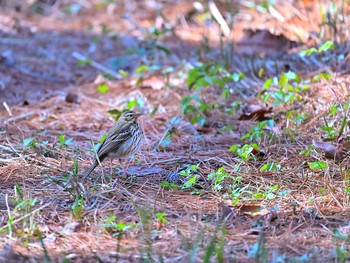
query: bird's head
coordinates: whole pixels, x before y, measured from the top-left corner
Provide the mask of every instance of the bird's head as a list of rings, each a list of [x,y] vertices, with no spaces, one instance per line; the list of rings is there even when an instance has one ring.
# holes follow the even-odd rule
[[[139,117],[143,115],[142,113],[137,113],[131,110],[126,110],[128,111],[125,111],[121,114],[120,119],[121,120],[125,122],[130,122],[128,123],[136,122],[136,121]]]

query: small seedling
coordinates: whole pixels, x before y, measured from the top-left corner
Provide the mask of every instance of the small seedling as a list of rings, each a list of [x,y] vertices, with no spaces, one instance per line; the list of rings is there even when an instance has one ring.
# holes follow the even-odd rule
[[[184,182],[182,187],[181,188],[182,190],[186,189],[191,188],[196,184],[197,178],[197,174],[194,174],[195,171],[196,173],[199,169],[199,166],[197,165],[189,165],[186,169],[181,171],[180,174],[181,175],[188,179]]]
[[[73,142],[73,138],[71,138],[65,139],[65,136],[61,134],[61,135],[58,136],[58,141],[59,139],[60,145],[61,147],[65,147],[73,145],[72,140]]]

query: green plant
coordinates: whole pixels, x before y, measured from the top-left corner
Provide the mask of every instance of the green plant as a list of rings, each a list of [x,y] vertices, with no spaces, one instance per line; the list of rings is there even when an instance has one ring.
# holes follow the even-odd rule
[[[281,171],[282,167],[281,164],[271,163],[266,163],[268,164],[264,164],[260,169],[261,172],[266,171],[268,172],[273,171]]]
[[[306,149],[300,151],[299,154],[300,155],[305,155],[303,156],[307,157],[311,156],[311,152],[316,148],[312,145],[308,145]]]
[[[293,124],[297,125],[295,126],[300,126],[304,120],[305,119],[309,117],[309,115],[305,113],[298,113],[294,110],[289,110],[286,115],[286,119],[291,120]]]
[[[135,71],[135,75],[137,76],[137,80],[136,83],[138,86],[142,86],[144,78],[147,74],[148,73],[157,71],[161,69],[160,66],[156,65],[150,65],[142,64],[136,68]]]
[[[315,53],[317,53],[317,54],[325,52],[329,50],[333,50],[334,49],[334,45],[333,41],[327,41],[324,43],[318,48],[317,49],[314,47],[301,51],[300,54],[302,56],[309,56]]]
[[[336,262],[341,262],[339,263],[347,262],[348,259],[350,259],[350,251],[348,251],[349,247],[347,246],[339,246],[337,245],[335,249],[335,252]]]
[[[156,151],[159,147],[164,148],[168,147],[170,145],[172,136],[172,130],[175,125],[179,124],[182,120],[183,119],[179,117],[179,113],[177,116],[171,118],[169,124],[167,124],[167,127],[165,132],[155,148]]]
[[[326,132],[326,137],[325,135],[324,140],[329,141],[334,141],[342,136],[344,132],[345,128],[347,124],[347,117],[349,109],[349,103],[345,103],[344,106],[343,106],[339,104],[333,104],[329,109],[329,114],[330,116],[334,116],[340,112],[344,112],[343,115],[342,121],[338,130],[336,128],[333,123],[329,123],[325,117],[323,118],[325,125],[321,126],[321,130]],[[346,113],[345,109],[347,109]]]
[[[144,245],[145,252],[144,250],[141,260],[143,262],[154,262],[152,250],[152,231],[151,227],[153,222],[153,216],[154,211],[150,209],[146,208],[138,208],[136,204],[132,199],[131,201],[134,207],[138,214],[140,220],[140,224],[142,231],[141,241]]]
[[[73,142],[73,138],[71,138],[65,139],[65,136],[62,134],[58,136],[58,141],[59,139],[60,145],[61,147],[65,147],[73,145],[72,140]]]
[[[196,67],[189,71],[187,81],[190,90],[194,90],[191,95],[183,97],[180,103],[181,108],[181,112],[186,115],[191,114],[192,116],[190,120],[193,123],[197,123],[202,126],[206,123],[206,112],[218,108],[215,104],[207,102],[201,95],[203,88],[211,86],[216,86],[222,89],[221,97],[227,100],[230,94],[230,84],[237,82],[244,78],[244,74],[240,72],[238,73],[235,72],[233,73],[228,72],[222,65],[218,64],[211,63],[207,63],[200,66]],[[233,110],[236,106],[235,104],[232,106]]]
[[[250,186],[247,185],[243,187],[242,187],[240,183],[243,179],[243,177],[239,176],[233,178],[233,182],[229,186],[230,196],[231,194],[232,205],[236,205],[240,202],[242,195],[247,193],[249,194],[250,192],[245,189]]]
[[[77,196],[74,201],[71,207],[71,210],[73,215],[75,219],[79,221],[82,220],[83,211],[84,197],[80,196]]]
[[[158,212],[157,214],[156,212],[156,217],[158,222],[162,224],[164,224],[168,221],[167,220],[164,212]]]
[[[254,144],[246,144],[241,147],[239,144],[232,145],[229,149],[230,152],[235,153],[241,158],[243,162],[250,160],[251,158],[255,158],[254,152],[259,152],[260,148],[258,145],[253,143]]]
[[[227,232],[224,227],[217,227],[219,228],[215,228],[215,231],[210,240],[209,244],[205,250],[205,255],[204,253],[203,261],[204,263],[208,263],[212,262],[211,258],[214,254],[216,257],[216,262],[223,263],[224,261],[224,248],[226,232]],[[221,236],[217,233],[221,230]]]
[[[98,91],[103,94],[107,92],[109,90],[109,86],[105,83],[104,84],[98,85],[97,88]]]
[[[332,228],[332,233],[334,237],[335,238],[339,240],[345,241],[346,242],[350,242],[350,235],[345,234],[344,232],[336,228],[334,228],[333,230]]]
[[[66,14],[72,16],[74,16],[78,14],[83,8],[83,6],[79,4],[73,3],[75,4],[63,5],[62,7],[62,11]]]
[[[40,212],[40,210],[34,213],[32,213],[34,207],[37,202],[37,198],[25,198],[25,197],[19,185],[17,183],[15,186],[15,197],[16,195],[14,202],[16,205],[12,214],[12,215],[9,215],[9,221],[8,226],[9,234],[11,235],[13,228],[13,224],[14,220],[13,216],[14,214],[18,214],[19,217],[23,217],[21,229],[17,229],[17,234],[22,235],[27,232],[29,235],[33,235],[37,227],[35,220],[35,218]],[[29,215],[31,216],[26,216]]]
[[[326,168],[327,167],[327,163],[322,161],[317,161],[313,162],[310,162],[309,164],[309,168],[313,170],[322,170]]]
[[[271,102],[271,106],[278,106],[284,104],[290,104],[296,100],[300,102],[302,100],[301,93],[309,89],[309,86],[302,82],[297,74],[291,71],[281,74],[279,78],[276,77],[267,79],[264,84],[262,92],[257,96],[265,102]]]
[[[260,199],[271,200],[275,198],[276,196],[275,192],[278,190],[278,186],[277,185],[273,185],[273,186],[268,187],[267,191],[261,191],[262,188],[263,190],[263,186],[259,187],[255,193],[253,193],[252,197],[255,199]]]
[[[36,232],[36,233],[38,237],[40,243],[44,252],[44,254],[45,262],[47,263],[51,262],[51,258],[50,257],[47,249],[44,243],[41,232],[37,227]]]
[[[269,131],[272,131],[274,127],[274,120],[270,119],[271,120],[266,120],[261,122],[257,122],[257,124],[256,125],[251,127],[248,133],[247,133],[241,137],[241,140],[248,139],[250,140],[248,141],[254,141],[259,142],[264,140],[265,138],[269,138],[269,139],[273,137],[273,134]]]
[[[120,247],[120,242],[122,238],[124,232],[138,225],[136,224],[126,224],[122,222],[117,222],[116,220],[116,216],[111,216],[106,219],[105,220],[102,226],[109,232],[112,232],[112,236],[116,236],[117,238],[117,246],[116,256],[115,258],[117,263],[119,259]]]
[[[259,235],[257,243],[256,243],[249,249],[248,253],[248,257],[252,259],[254,259],[255,262],[268,262],[268,254],[269,250],[266,246],[266,242],[264,233],[262,230]]]
[[[181,171],[180,174],[181,175],[186,178],[181,189],[186,189],[191,188],[196,185],[197,179],[198,174],[194,173],[197,172],[199,170],[199,166],[197,165],[188,165],[186,169]]]
[[[208,179],[212,181],[212,189],[215,191],[220,191],[223,187],[223,183],[226,178],[234,178],[228,174],[225,170],[224,167],[220,167],[216,172],[213,172],[208,175]]]
[[[28,138],[24,139],[22,144],[25,149],[34,148],[36,148],[38,144],[38,143],[37,139],[33,138]]]
[[[125,231],[134,227],[138,225],[136,224],[126,224],[122,222],[117,222],[116,220],[116,216],[109,216],[104,222],[102,225],[108,232],[112,232],[112,236],[114,236],[121,237],[122,235]]]

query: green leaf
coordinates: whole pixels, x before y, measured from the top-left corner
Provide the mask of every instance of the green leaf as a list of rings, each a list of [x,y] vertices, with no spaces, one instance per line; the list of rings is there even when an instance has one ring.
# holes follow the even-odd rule
[[[128,72],[121,69],[119,69],[118,72],[121,76],[122,78],[126,78],[128,76]]]
[[[244,74],[243,72],[239,72],[239,73],[236,72],[232,74],[232,77],[233,81],[237,82],[243,79],[245,75]]]
[[[161,51],[165,53],[167,55],[168,55],[172,52],[168,51],[170,50],[165,47],[161,45],[156,45],[156,48]]]
[[[127,102],[126,105],[126,109],[130,109],[129,110],[136,106],[137,106],[137,100],[131,100]]]
[[[58,136],[58,140],[59,140],[61,144],[65,144],[65,136],[62,134]]]
[[[72,205],[71,209],[74,216],[77,220],[81,220],[82,218],[83,209],[84,199],[83,197],[79,197],[81,198],[76,198],[73,204]]]
[[[297,79],[298,78],[297,74],[291,71],[288,71],[288,72],[284,74],[288,79],[293,80]]]
[[[73,138],[70,138],[66,140],[64,144],[68,146],[72,145],[73,143],[72,144]]]
[[[78,175],[78,170],[79,172],[78,165],[76,158],[74,156],[73,160],[74,166],[73,171],[73,175],[76,176]]]
[[[334,45],[333,41],[326,41],[318,50],[318,52],[322,52],[330,50],[328,49],[332,50],[334,49]]]
[[[181,112],[184,114],[186,114],[188,106],[192,99],[190,99],[192,98],[188,96],[184,96],[181,101],[180,103],[181,107]]]
[[[281,170],[281,166],[282,165],[273,163],[270,163],[263,165],[260,169],[261,172],[266,171],[277,171]]]
[[[305,50],[304,50],[299,53],[301,57],[309,56],[314,53],[317,53],[318,51],[316,48],[312,47],[312,48]]]
[[[92,60],[87,58],[88,59],[80,60],[77,62],[77,66],[80,67],[87,65],[91,65],[92,64]]]
[[[26,148],[30,147],[35,146],[35,139],[33,138],[27,138],[23,140],[23,146]]]
[[[240,146],[239,144],[236,144],[232,145],[229,149],[229,150],[231,153],[235,153]]]
[[[317,162],[313,162],[309,163],[309,165],[310,169],[315,170],[322,169],[326,168],[327,164],[325,162],[321,161],[315,161]]]
[[[197,177],[197,175],[193,175],[192,178],[191,178],[184,183],[181,189],[186,189],[191,187],[195,184]]]
[[[104,94],[105,93],[109,90],[109,88],[107,84],[101,84],[103,85],[99,85],[97,88],[99,92]]]
[[[259,72],[258,73],[258,77],[261,78],[263,77],[265,73],[263,68],[260,68]]]
[[[269,89],[273,81],[270,77],[269,79],[266,80],[263,86],[263,88],[264,90]]]
[[[108,134],[104,133],[99,142],[101,145],[105,140],[107,135]]]
[[[288,83],[288,79],[286,75],[287,74],[282,74],[280,77],[279,81],[279,85],[282,87],[283,87]]]
[[[148,70],[148,66],[144,64],[140,65],[140,66],[136,68],[135,72],[138,74],[142,73],[144,71]]]

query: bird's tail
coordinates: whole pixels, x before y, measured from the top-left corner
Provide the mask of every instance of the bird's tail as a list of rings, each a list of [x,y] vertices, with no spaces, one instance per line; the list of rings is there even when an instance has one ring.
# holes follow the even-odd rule
[[[85,171],[83,175],[83,179],[86,179],[90,174],[97,166],[99,164],[97,160],[94,160],[94,163],[90,166],[88,170]]]

